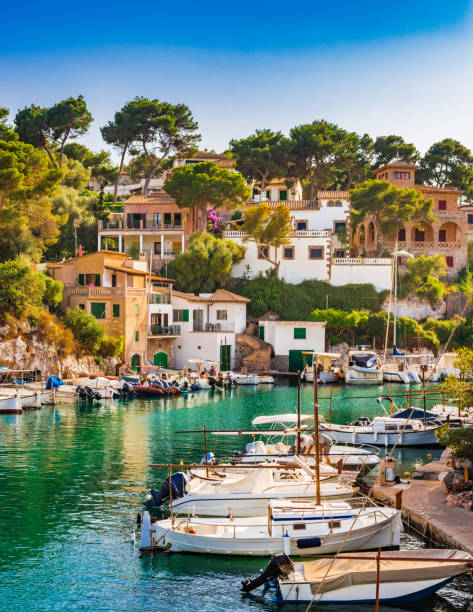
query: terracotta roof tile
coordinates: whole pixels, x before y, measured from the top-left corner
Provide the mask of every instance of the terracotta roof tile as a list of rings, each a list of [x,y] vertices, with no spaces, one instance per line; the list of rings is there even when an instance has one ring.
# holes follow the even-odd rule
[[[224,289],[219,289],[210,296],[209,301],[214,302],[233,302],[248,303],[252,300]]]
[[[124,204],[174,204],[176,203],[174,198],[165,192],[154,194],[148,196],[140,195],[136,195],[132,196],[126,200]]]

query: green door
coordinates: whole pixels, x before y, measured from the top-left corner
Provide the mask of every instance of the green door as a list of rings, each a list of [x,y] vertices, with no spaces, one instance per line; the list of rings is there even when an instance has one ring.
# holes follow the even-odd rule
[[[305,351],[299,350],[289,350],[289,371],[302,371],[306,365],[312,365],[312,354],[303,354],[308,351],[309,353],[310,349],[306,349]]]
[[[139,373],[141,364],[141,359],[139,355],[136,354],[131,357],[131,369]]]
[[[259,338],[262,340],[266,339],[265,338],[265,329],[263,325],[259,326]]]
[[[221,345],[220,350],[220,370],[226,371],[231,369],[231,345]]]
[[[168,368],[168,356],[167,354],[163,352],[159,352],[154,355],[154,363],[155,365],[159,365],[164,368]]]

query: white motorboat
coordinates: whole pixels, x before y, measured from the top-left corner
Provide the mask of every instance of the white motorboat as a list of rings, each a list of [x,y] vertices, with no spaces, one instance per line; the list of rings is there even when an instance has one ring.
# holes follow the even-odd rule
[[[270,375],[258,375],[258,384],[274,384],[274,377]]]
[[[22,414],[23,410],[18,393],[12,394],[2,394],[0,397],[0,414]]]
[[[383,382],[383,371],[378,360],[376,353],[368,351],[350,351],[348,359],[348,363],[345,369],[345,380],[346,384],[354,384],[361,385],[374,384],[381,385]]]
[[[303,499],[314,499],[316,492],[316,485],[312,471],[306,465],[304,469],[295,469],[290,466],[266,466],[262,465],[254,468],[247,468],[244,473],[231,470],[232,473],[222,472],[222,466],[212,466],[201,470],[202,474],[193,473],[191,478],[180,472],[173,474],[172,478],[180,477],[182,484],[180,491],[182,495],[178,496],[174,486],[172,503],[174,512],[178,514],[195,514],[203,516],[227,516],[244,517],[264,515],[270,500]],[[320,494],[322,499],[352,497],[353,489],[335,480],[331,476],[325,477],[321,476],[320,481]],[[144,504],[150,507],[162,505],[169,496],[169,482],[167,478],[160,491],[152,490]]]
[[[240,374],[235,374],[233,375],[234,381],[237,385],[258,385],[259,383],[259,378],[257,374],[246,374],[248,375]]]
[[[302,603],[306,604],[322,602],[328,604],[374,604],[376,599],[378,571],[376,553],[363,552],[350,555],[342,554],[335,559],[331,558],[301,562],[292,562],[287,555],[279,555],[271,560],[265,571],[252,581],[247,580],[242,583],[242,591],[249,592],[262,585],[277,580],[279,588],[277,599],[278,603]],[[379,555],[379,602],[386,604],[403,604],[420,600],[434,593],[457,576],[470,570],[473,563],[473,557],[468,553],[460,550],[438,549],[386,551]]]
[[[362,474],[366,474],[380,462],[379,452],[376,448],[367,446],[350,446],[346,444],[333,443],[331,436],[326,436],[331,442],[325,445],[320,465],[338,466],[341,461],[342,470]],[[294,445],[289,446],[279,441],[273,444],[261,441],[256,441],[247,445],[242,461],[251,461],[252,457],[260,455],[261,458],[268,457],[274,457],[282,461],[293,456],[295,451]],[[290,413],[277,415],[264,415],[254,418],[251,425],[272,424],[270,425],[281,424],[293,426],[297,425],[298,419],[297,414]],[[315,456],[302,455],[304,460],[309,466],[315,465]],[[314,420],[313,414],[302,414],[300,418],[301,423]],[[297,432],[293,430],[282,432],[283,436],[296,436]],[[274,431],[273,436],[281,436],[281,432]],[[273,437],[268,434],[268,438]]]
[[[408,369],[402,368],[399,363],[388,362],[382,366],[383,374],[383,380],[387,382],[406,384],[420,384],[421,380],[416,371],[412,369]]]
[[[172,552],[184,552],[248,556],[267,556],[282,553],[295,555],[328,554],[336,552],[343,543],[343,551],[362,550],[399,546],[401,526],[400,511],[390,508],[371,507],[363,509],[352,508],[347,502],[330,502],[317,506],[312,502],[287,501],[283,503],[270,500],[266,516],[243,518],[226,518],[216,519],[193,517],[160,520],[151,524],[148,511],[144,516],[140,549],[145,550],[161,547]]]
[[[424,426],[423,422],[417,419],[396,418],[387,416],[379,416],[371,420],[366,417],[361,417],[352,423],[346,425],[321,423],[320,430],[328,435],[336,442],[367,444],[378,446],[390,446],[397,442],[397,446],[438,446],[438,441],[435,434],[441,424]]]

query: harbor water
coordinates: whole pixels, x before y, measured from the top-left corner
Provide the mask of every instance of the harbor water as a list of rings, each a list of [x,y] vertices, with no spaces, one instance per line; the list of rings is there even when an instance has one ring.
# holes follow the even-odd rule
[[[256,575],[267,560],[171,554],[140,557],[131,532],[136,531],[136,513],[142,509],[142,501],[148,489],[160,485],[167,471],[148,467],[151,462],[199,462],[204,453],[203,434],[176,434],[177,430],[248,428],[256,415],[296,412],[296,387],[282,384],[272,388],[240,388],[222,392],[206,392],[162,400],[137,400],[85,406],[65,404],[19,415],[0,415],[0,611],[63,610],[217,611],[274,610],[276,605],[259,597],[243,597],[238,590],[242,579]],[[388,388],[333,387],[332,420],[342,424],[361,415],[372,416],[382,413],[375,396]],[[430,611],[472,610],[473,584],[469,576],[463,576],[414,608]],[[412,471],[416,464],[426,463],[440,455],[441,450],[405,449],[397,450],[398,472]],[[208,435],[208,449],[219,456],[243,449],[250,437]],[[312,387],[304,386],[302,392],[303,413],[312,412]],[[403,545],[410,548],[424,547],[425,543],[412,534],[403,534]],[[321,389],[321,413],[329,419],[329,386]],[[362,610],[361,606],[346,605],[343,610]],[[314,609],[324,610],[341,608],[318,605]],[[405,388],[392,386],[393,393],[401,393]]]

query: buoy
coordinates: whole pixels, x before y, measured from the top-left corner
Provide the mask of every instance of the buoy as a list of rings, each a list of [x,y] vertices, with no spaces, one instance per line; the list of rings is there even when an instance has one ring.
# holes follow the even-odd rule
[[[410,477],[410,474],[407,470],[406,472],[404,472],[403,476],[406,480],[407,479]]]
[[[180,460],[180,465],[183,466],[184,464],[182,457]]]
[[[429,459],[433,458],[432,457],[432,454],[429,453],[425,456]]]

